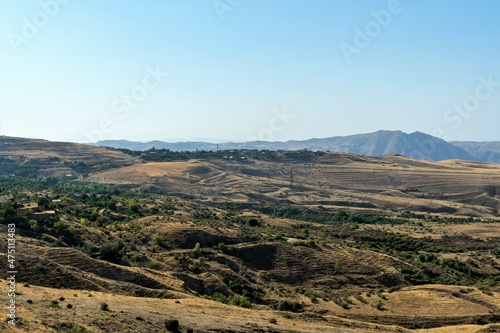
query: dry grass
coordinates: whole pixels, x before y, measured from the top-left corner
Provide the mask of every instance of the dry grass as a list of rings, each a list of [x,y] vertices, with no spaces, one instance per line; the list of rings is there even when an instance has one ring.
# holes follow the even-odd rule
[[[356,327],[362,327],[362,332],[381,332],[370,328],[370,325],[337,319],[337,325],[332,325],[322,320],[314,319],[303,320],[297,319],[285,319],[278,313],[268,310],[244,309],[197,298],[188,297],[176,300],[170,299],[143,298],[129,297],[98,292],[90,292],[78,290],[61,290],[32,286],[28,288],[20,286],[19,290],[24,294],[17,297],[18,305],[17,311],[18,319],[17,327],[13,328],[5,322],[0,323],[0,331],[5,332],[52,332],[61,330],[63,322],[67,325],[72,323],[85,328],[90,332],[147,332],[164,331],[164,319],[178,319],[183,330],[190,328],[197,332],[224,330],[234,332],[247,332],[256,329],[261,329],[265,331],[294,332],[343,332],[347,333],[360,332]],[[50,307],[50,301],[58,299],[64,297],[64,301],[59,302],[60,308]],[[2,284],[0,302],[5,303],[6,287]],[[100,311],[100,305],[103,301],[109,305],[109,311]],[[277,326],[269,323],[270,318],[278,318]],[[73,304],[73,309],[67,309],[65,304]],[[395,332],[389,326],[386,331]],[[28,298],[33,304],[27,303]]]
[[[361,226],[361,228],[376,228],[389,230],[396,232],[410,235],[411,237],[420,238],[428,237],[435,238],[440,238],[444,236],[459,235],[468,235],[478,239],[487,240],[499,237],[500,233],[500,223],[483,223],[479,222],[459,224],[447,224],[421,221],[415,220],[416,223],[422,222],[422,226],[413,224],[390,225],[386,224],[382,224],[366,226]]]
[[[148,242],[138,245],[141,253],[157,265],[157,269],[121,266],[91,258],[73,249],[50,246],[49,240],[17,235],[18,262],[18,326],[14,329],[4,322],[0,322],[0,332],[55,332],[85,329],[90,332],[164,332],[164,319],[179,319],[182,333],[189,328],[197,332],[221,331],[248,332],[409,332],[432,333],[461,332],[482,333],[496,330],[494,325],[474,325],[481,322],[498,321],[500,297],[496,288],[490,296],[474,288],[437,285],[409,287],[402,272],[404,268],[415,268],[415,263],[372,251],[352,248],[345,244],[325,242],[319,238],[326,226],[313,223],[308,224],[313,239],[319,241],[313,246],[298,246],[278,241],[267,231],[243,231],[242,225],[224,220],[225,211],[212,207],[228,203],[263,203],[271,205],[292,205],[308,210],[347,210],[352,213],[395,215],[407,210],[442,217],[471,216],[499,221],[500,202],[500,165],[453,161],[434,162],[418,161],[398,156],[364,157],[345,154],[327,154],[312,163],[256,161],[248,164],[231,163],[221,160],[149,163],[139,163],[90,175],[93,182],[134,185],[138,188],[158,188],[174,196],[190,197],[169,216],[149,216],[133,221]],[[432,237],[437,243],[445,236],[465,235],[488,241],[497,241],[500,234],[500,224],[481,222],[458,224],[442,224],[412,219],[413,224],[360,226],[361,232],[377,228],[408,234],[414,237]],[[230,306],[193,296],[192,291],[222,290],[230,293],[227,281],[244,281],[253,287],[262,286],[265,301],[288,299],[305,303],[305,313],[286,313],[272,310],[266,305],[253,305],[251,309]],[[48,145],[41,139],[23,150],[5,149],[0,155],[49,163],[49,156],[71,161],[80,159],[94,163],[121,163],[130,159],[127,155],[93,147]],[[176,262],[175,254],[191,254],[195,243],[200,243],[206,262],[195,261],[205,269],[199,274],[184,269]],[[352,304],[344,308],[326,299],[313,300],[295,291],[296,287],[319,292],[328,288],[334,292],[347,294]],[[275,219],[259,214],[263,226],[287,229],[302,222],[286,219]],[[194,220],[192,214],[204,203],[220,219]],[[109,241],[97,228],[93,232],[84,230],[86,240],[94,245]],[[132,238],[124,223],[119,234],[115,226],[106,228],[108,235],[123,239]],[[466,260],[473,257],[472,252],[457,253],[440,253],[439,257]],[[396,286],[403,286],[398,292],[367,295],[367,290]],[[0,302],[7,304],[6,283],[0,286]],[[404,328],[413,324],[417,327],[446,326],[441,328],[409,330]],[[238,216],[245,219],[259,213],[240,210]],[[219,242],[231,245],[231,253],[217,249]],[[62,298],[59,308],[50,306],[50,301]],[[108,303],[110,311],[100,310],[101,302]],[[152,243],[156,236],[162,237],[162,245]],[[3,253],[0,266],[5,271],[6,258]],[[336,232],[342,227],[333,225],[330,231]],[[5,240],[0,239],[0,246],[6,248]],[[284,296],[278,291],[279,287],[287,291]],[[463,240],[457,237],[455,247]],[[366,303],[355,297],[360,294]]]
[[[410,210],[414,212],[429,213],[447,216],[470,216],[497,219],[500,211],[500,199],[496,192],[500,192],[500,165],[457,161],[431,162],[417,161],[395,156],[375,157],[363,157],[341,154],[327,154],[315,163],[294,163],[290,162],[278,163],[259,161],[253,164],[237,164],[219,160],[178,162],[149,163],[130,166],[92,175],[93,180],[105,183],[135,184],[139,186],[154,186],[170,193],[182,193],[191,195],[207,202],[235,201],[240,202],[290,202],[307,207],[321,205],[327,208],[347,209],[366,213]]]
[[[442,286],[432,286],[416,287],[389,294],[389,300],[383,302],[385,310],[373,315],[373,308],[368,305],[359,305],[357,300],[348,315],[342,313],[317,315],[292,314],[285,319],[280,312],[263,309],[244,309],[188,296],[178,299],[141,298],[91,291],[64,289],[56,289],[34,286],[25,287],[19,284],[18,291],[22,294],[17,296],[17,326],[13,327],[5,322],[0,323],[0,331],[5,332],[72,332],[67,328],[71,325],[84,328],[89,332],[151,332],[164,331],[164,319],[178,319],[184,332],[189,328],[197,332],[224,330],[235,332],[248,332],[257,329],[267,332],[342,332],[346,333],[363,332],[407,332],[405,328],[383,324],[384,316],[393,317],[403,316],[412,318],[417,323],[426,318],[467,316],[472,317],[479,314],[489,313],[487,309],[473,302],[462,300],[449,295],[453,288]],[[411,332],[430,333],[461,332],[467,333],[492,332],[486,329],[496,326],[459,325],[450,327],[414,330]],[[7,287],[2,283],[0,290],[0,302],[6,304]],[[378,317],[379,324],[368,324],[359,320]],[[50,307],[51,300],[58,300],[63,296],[65,301],[59,301],[59,307]],[[103,301],[109,305],[109,311],[102,311],[99,306]],[[481,295],[476,292],[469,296],[481,300]],[[277,324],[269,324],[271,318],[277,318]],[[316,307],[324,309],[323,302]],[[66,304],[72,304],[72,308],[68,309]],[[375,301],[367,298],[371,302]]]

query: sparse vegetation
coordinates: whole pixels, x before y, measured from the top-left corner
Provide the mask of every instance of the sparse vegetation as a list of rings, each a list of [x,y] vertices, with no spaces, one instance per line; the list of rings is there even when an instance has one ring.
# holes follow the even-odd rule
[[[384,305],[382,301],[383,300],[378,300],[376,304],[375,303],[374,307],[379,310],[383,310],[383,305]]]
[[[322,175],[321,167],[341,178],[343,168],[356,168],[357,163],[370,167],[364,159],[353,163],[349,158],[308,152],[256,152],[240,151],[181,153],[153,150],[143,153],[127,152],[144,161],[187,161],[180,164],[157,167],[149,178],[138,183],[121,184],[111,179],[115,171],[109,171],[108,186],[93,172],[112,168],[87,162],[60,163],[81,176],[39,176],[33,164],[18,172],[14,178],[0,178],[0,195],[12,194],[14,199],[0,203],[0,221],[1,225],[16,223],[16,240],[32,252],[22,263],[28,272],[19,285],[30,289],[18,291],[16,295],[25,294],[31,311],[40,306],[53,313],[67,297],[79,311],[56,311],[77,316],[86,301],[92,304],[93,310],[109,311],[109,307],[94,290],[110,289],[114,293],[130,297],[171,298],[170,292],[180,290],[207,299],[234,306],[231,311],[244,311],[236,307],[279,310],[270,315],[303,323],[303,319],[326,323],[323,316],[326,310],[355,318],[360,312],[393,321],[397,325],[409,325],[396,317],[402,312],[399,293],[408,293],[418,304],[420,296],[417,291],[436,289],[455,305],[473,299],[488,305],[499,292],[500,272],[498,241],[498,223],[485,207],[463,196],[469,210],[477,213],[475,217],[461,216],[457,213],[442,214],[436,209],[446,209],[452,197],[423,191],[399,191],[412,196],[411,202],[433,204],[434,211],[426,212],[401,210],[397,189],[386,196],[385,187],[376,187],[377,205],[371,202],[371,192],[348,188],[329,190],[334,184]],[[82,295],[92,297],[76,304],[70,294],[55,293],[47,307],[47,298],[39,301],[31,294],[42,280],[62,289],[81,285]],[[131,317],[145,325],[153,325],[149,316],[139,313]],[[113,311],[100,314],[110,318],[120,317],[120,311],[113,301]],[[474,314],[478,321],[490,322],[494,318],[480,312]],[[232,162],[223,156],[247,156],[247,161]],[[386,159],[376,159],[377,168],[384,170]],[[185,302],[176,301],[174,307],[185,310]],[[169,178],[171,189],[162,185],[163,177]],[[329,159],[327,163],[313,162],[318,157]],[[481,169],[484,178],[492,177],[487,169]],[[456,202],[453,208],[460,212],[462,203]],[[399,313],[390,317],[386,308]],[[264,320],[277,325],[275,317]],[[404,169],[409,175],[417,166]],[[137,168],[147,167],[149,163],[142,163]],[[177,167],[175,178],[169,175]],[[449,170],[440,166],[439,173]],[[69,302],[65,308],[74,309]],[[347,178],[338,179],[347,184]]]

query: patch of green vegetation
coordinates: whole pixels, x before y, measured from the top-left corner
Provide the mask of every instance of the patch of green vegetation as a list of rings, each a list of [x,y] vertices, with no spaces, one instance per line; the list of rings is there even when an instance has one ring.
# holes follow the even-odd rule
[[[282,150],[265,150],[243,149],[221,150],[172,151],[168,149],[159,149],[153,148],[143,151],[135,151],[127,149],[122,149],[108,148],[110,149],[124,153],[134,157],[140,157],[143,161],[148,162],[186,161],[192,159],[222,159],[230,161],[233,163],[248,163],[244,161],[250,159],[269,161],[277,161],[294,160],[302,162],[311,162],[316,158],[324,155],[324,152],[303,150],[288,151]],[[245,156],[245,159],[240,158]]]
[[[212,300],[220,302],[226,304],[235,305],[241,307],[248,308],[252,305],[251,304],[250,300],[246,297],[242,296],[227,296],[217,292],[214,293],[210,295],[204,295],[202,296],[203,298]]]
[[[270,305],[271,308],[277,310],[282,311],[297,312],[301,312],[304,310],[304,306],[300,303],[286,300],[284,300],[277,303],[274,303]]]

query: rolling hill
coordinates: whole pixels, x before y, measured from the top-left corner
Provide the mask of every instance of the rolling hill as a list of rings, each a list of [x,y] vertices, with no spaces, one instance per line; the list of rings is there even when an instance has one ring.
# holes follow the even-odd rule
[[[498,142],[483,143],[469,142],[457,142],[449,143],[439,138],[419,132],[409,134],[398,131],[386,131],[382,130],[373,133],[312,139],[300,141],[273,142],[263,141],[254,141],[239,143],[230,142],[218,144],[202,142],[186,142],[170,143],[159,141],[152,141],[144,143],[121,140],[110,140],[94,143],[94,145],[135,150],[147,150],[153,147],[159,149],[169,149],[173,151],[226,149],[295,150],[305,149],[322,151],[350,153],[369,156],[379,156],[391,154],[397,154],[419,159],[437,161],[451,159],[456,159],[486,162],[500,163],[500,150]]]
[[[190,154],[178,153],[177,159],[163,160],[159,151],[126,154],[115,150],[78,144],[0,137],[0,176],[15,171],[16,177],[0,177],[0,195],[11,194],[13,200],[0,204],[0,231],[8,235],[10,223],[16,223],[16,327],[0,321],[1,332],[263,332],[267,333],[360,332],[438,333],[449,332],[484,333],[500,329],[500,252],[500,165],[463,160],[425,161],[398,155],[367,156],[344,153],[299,151],[249,151],[243,150]],[[8,283],[1,284],[0,303],[9,304]],[[359,149],[374,153],[391,148],[362,144]],[[8,254],[0,253],[0,269],[7,272]],[[32,174],[17,174],[26,166],[38,167]],[[55,212],[49,218],[35,214],[49,209]],[[377,133],[377,140],[388,140],[392,135]],[[2,237],[0,246],[7,249],[7,237]],[[424,141],[428,137],[415,135],[412,139]],[[177,319],[180,329],[168,326]],[[79,177],[65,177],[68,171]]]
[[[65,142],[56,142],[40,139],[30,139],[4,136],[0,136],[0,176],[19,173],[30,174],[47,175],[75,175],[80,172],[88,173],[93,171],[102,170],[125,165],[130,165],[138,161],[129,155],[116,151],[100,147],[82,144]]]

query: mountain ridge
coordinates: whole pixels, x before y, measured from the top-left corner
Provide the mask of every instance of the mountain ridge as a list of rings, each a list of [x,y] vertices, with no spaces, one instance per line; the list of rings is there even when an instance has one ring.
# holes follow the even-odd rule
[[[173,151],[196,150],[218,150],[238,149],[299,150],[303,149],[312,150],[349,153],[370,156],[379,156],[397,154],[419,159],[437,161],[452,159],[456,159],[483,162],[500,163],[500,141],[487,142],[459,141],[448,142],[442,139],[421,132],[405,133],[401,131],[394,131],[381,130],[371,133],[359,134],[344,136],[336,136],[324,138],[313,138],[305,140],[266,141],[230,142],[223,143],[193,142],[177,142],[173,143],[156,140],[147,142],[140,142],[124,140],[105,140],[90,144],[120,149],[140,150],[141,151],[153,148],[160,149],[169,149]]]

